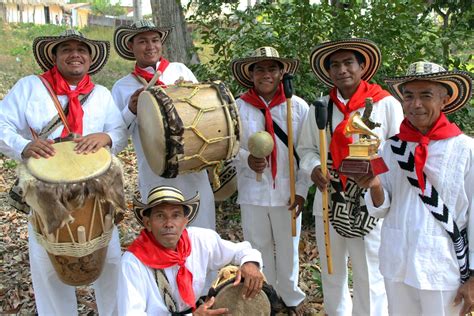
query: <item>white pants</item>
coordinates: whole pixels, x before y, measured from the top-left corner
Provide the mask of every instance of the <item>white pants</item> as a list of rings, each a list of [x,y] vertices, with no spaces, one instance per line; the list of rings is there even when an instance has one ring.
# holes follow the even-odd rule
[[[395,282],[385,279],[385,285],[387,293],[389,314],[395,316],[419,316],[423,315],[436,316],[458,316],[463,303],[461,303],[454,307],[453,302],[458,290],[450,291],[422,290],[410,286],[400,282]]]
[[[316,215],[315,220],[317,245],[322,269],[321,273],[322,279],[325,312],[330,316],[346,316],[350,315],[365,316],[380,316],[387,315],[387,301],[384,284],[384,280],[379,270],[378,252],[380,244],[380,233],[381,223],[379,222],[375,228],[363,238],[346,238],[339,235],[330,224],[330,242],[332,258],[333,271],[332,275],[328,275],[325,246],[323,217]],[[351,256],[352,268],[353,292],[353,300],[351,300],[348,283],[348,256]]]
[[[278,294],[280,295],[287,306],[296,306],[304,300],[305,294],[298,286],[299,261],[298,252],[298,248],[301,229],[301,215],[297,220],[297,236],[292,238],[291,231],[291,213],[287,207],[266,207],[242,204],[241,207],[243,235],[245,240],[250,242],[252,246],[261,252],[263,261],[263,271],[269,284],[273,286]]]
[[[31,273],[37,311],[39,315],[56,316],[78,315],[77,300],[74,286],[67,285],[60,280],[45,250],[37,241],[34,235],[32,226],[28,223],[29,243],[29,254]],[[116,296],[120,264],[121,252],[117,228],[114,226],[111,240],[108,246],[107,254],[102,273],[99,277],[93,284],[98,311],[101,316],[117,315],[117,301]]]

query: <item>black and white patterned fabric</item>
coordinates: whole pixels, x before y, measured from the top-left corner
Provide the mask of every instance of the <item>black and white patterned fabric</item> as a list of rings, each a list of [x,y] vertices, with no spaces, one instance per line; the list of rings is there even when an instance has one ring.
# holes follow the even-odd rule
[[[469,277],[468,249],[467,228],[460,231],[453,217],[448,208],[443,201],[435,187],[434,188],[424,173],[425,183],[425,191],[423,193],[418,183],[418,179],[415,170],[415,159],[413,153],[407,150],[407,141],[401,141],[398,137],[393,137],[389,140],[392,142],[391,147],[392,151],[396,157],[399,167],[406,172],[408,181],[417,192],[420,198],[426,207],[439,222],[449,235],[453,243],[459,266],[461,281],[463,284]]]
[[[331,205],[329,211],[329,219],[336,232],[342,236],[348,238],[362,237],[368,234],[377,224],[379,219],[369,215],[364,199],[364,195],[367,190],[360,187],[351,179],[347,177],[346,187],[344,192],[338,173],[332,170],[332,160],[329,153],[328,162],[328,168],[332,177],[330,190],[331,200]]]

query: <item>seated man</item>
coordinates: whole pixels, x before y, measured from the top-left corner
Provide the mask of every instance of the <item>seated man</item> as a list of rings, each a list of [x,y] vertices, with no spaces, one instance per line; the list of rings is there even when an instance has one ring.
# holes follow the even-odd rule
[[[241,265],[234,284],[238,285],[244,277],[243,298],[254,298],[262,289],[264,277],[260,270],[262,265],[261,254],[252,248],[248,242],[235,243],[221,239],[214,230],[195,227],[185,228],[196,217],[199,205],[199,194],[189,200],[185,200],[181,191],[173,187],[160,186],[150,190],[146,205],[136,201],[135,215],[145,228],[124,254],[122,259],[118,290],[119,315],[130,315],[145,314],[150,315],[183,314],[192,312],[196,315],[207,315],[214,302],[213,298],[196,308],[196,299],[203,295],[207,271],[221,268],[231,263]],[[228,310],[224,308],[212,310],[212,314],[225,314]]]

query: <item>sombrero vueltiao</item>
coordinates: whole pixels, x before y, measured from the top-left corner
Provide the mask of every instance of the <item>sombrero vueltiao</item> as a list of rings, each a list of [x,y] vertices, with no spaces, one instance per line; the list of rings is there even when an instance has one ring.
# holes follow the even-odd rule
[[[97,73],[106,63],[108,59],[110,50],[110,44],[108,41],[94,40],[88,39],[80,32],[73,29],[69,29],[57,36],[43,36],[35,38],[33,42],[33,54],[38,64],[44,72],[50,69],[55,65],[53,55],[53,51],[54,47],[61,43],[72,40],[76,40],[85,44],[90,48],[91,56],[91,64],[88,73],[90,75]]]
[[[114,32],[114,46],[118,54],[123,58],[129,60],[135,60],[134,53],[128,48],[128,43],[132,38],[138,34],[151,31],[156,32],[160,35],[162,44],[164,43],[174,26],[166,27],[156,27],[153,22],[146,20],[141,20],[136,22],[135,22],[129,26],[125,25],[119,26]]]
[[[361,78],[362,80],[369,81],[375,75],[381,64],[381,52],[375,43],[367,39],[357,38],[350,39],[346,39],[326,42],[315,47],[310,55],[310,64],[313,71],[319,79],[326,85],[332,88],[334,85],[328,71],[325,66],[329,57],[335,52],[339,50],[349,50],[358,52],[365,58],[365,66]]]
[[[196,195],[190,199],[186,200],[180,190],[174,187],[168,186],[158,186],[153,189],[149,192],[146,204],[142,203],[136,199],[134,199],[134,212],[137,219],[139,223],[143,225],[143,215],[145,211],[156,206],[160,204],[165,203],[180,205],[184,207],[185,214],[188,219],[188,224],[192,222],[195,218],[197,214],[199,208],[200,202],[199,193],[196,193]]]
[[[472,78],[470,73],[462,71],[446,71],[442,66],[428,62],[420,61],[420,62],[411,63],[405,76],[394,77],[383,79],[387,84],[392,95],[403,102],[403,93],[402,89],[404,84],[410,81],[420,80],[437,82],[442,84],[448,89],[449,99],[442,111],[447,114],[457,111],[470,101],[472,93]]]
[[[231,69],[234,76],[237,81],[243,86],[247,88],[253,87],[253,82],[250,76],[250,71],[249,69],[251,65],[261,61],[268,60],[274,60],[279,62],[283,64],[283,73],[294,74],[299,66],[299,60],[295,59],[285,58],[280,58],[278,51],[272,47],[260,47],[253,52],[250,57],[236,59],[231,62]]]

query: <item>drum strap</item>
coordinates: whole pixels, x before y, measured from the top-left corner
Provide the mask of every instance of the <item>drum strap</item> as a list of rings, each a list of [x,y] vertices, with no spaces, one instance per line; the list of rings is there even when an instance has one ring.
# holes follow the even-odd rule
[[[164,270],[160,269],[155,269],[154,272],[155,276],[155,280],[157,284],[160,293],[168,310],[172,316],[179,316],[188,314],[192,312],[191,308],[185,311],[177,312],[176,303],[172,296],[171,292],[171,288],[168,280],[164,272]]]
[[[287,135],[279,125],[273,120],[272,120],[274,131],[275,133],[282,142],[288,147],[288,137]],[[294,146],[293,145],[293,150],[294,156],[296,160],[298,168],[299,168],[299,163],[300,159],[298,155]],[[260,109],[263,114],[264,116],[265,114],[265,109]]]

